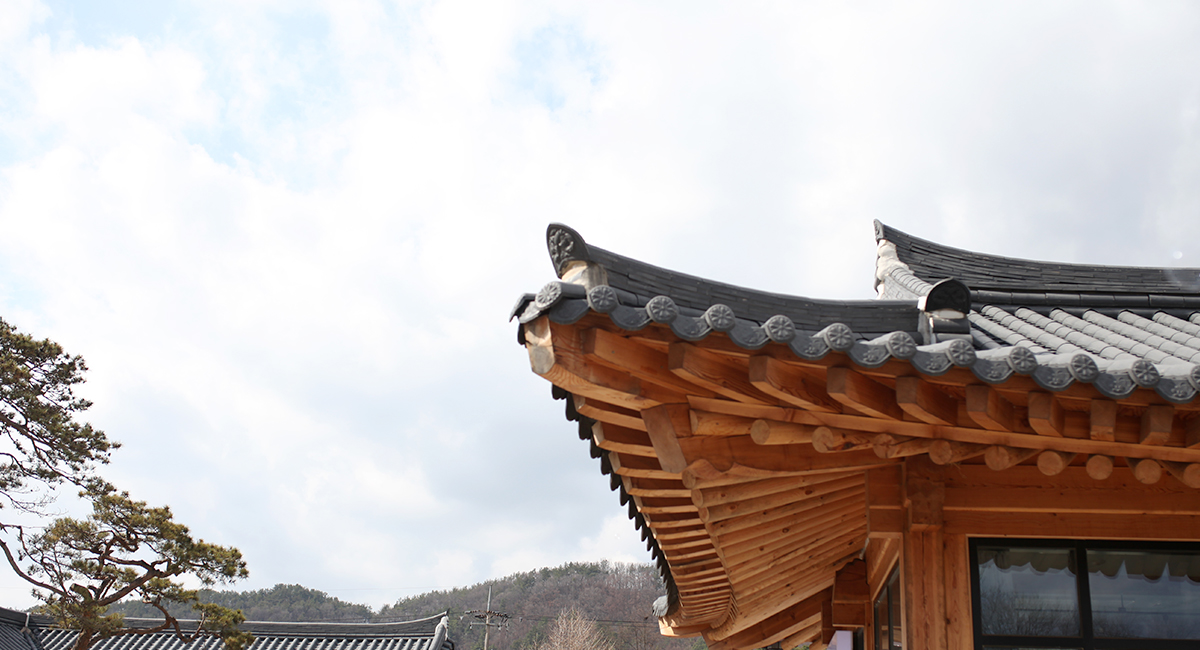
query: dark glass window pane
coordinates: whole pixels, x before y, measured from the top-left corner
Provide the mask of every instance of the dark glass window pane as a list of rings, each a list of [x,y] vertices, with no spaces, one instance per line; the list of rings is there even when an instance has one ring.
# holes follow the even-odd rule
[[[902,626],[901,603],[901,591],[899,583],[899,571],[895,570],[891,577],[887,589],[889,593],[890,611],[889,619],[891,626],[891,650],[901,650],[904,646],[904,638]]]
[[[1075,637],[1081,635],[1076,580],[1076,557],[1073,549],[1035,548],[1011,548],[979,545],[976,560],[978,564],[981,600],[980,604],[983,633],[987,635],[1052,636]]]
[[[1087,550],[1094,633],[1095,637],[1124,638],[1200,639],[1200,552],[1190,551],[1155,552],[1151,551]]]
[[[1071,648],[1049,647],[1032,648],[1005,646],[985,646],[983,650],[1082,650],[1079,648]]]
[[[888,592],[885,586],[875,606],[875,620],[876,638],[875,647],[882,650],[888,648],[889,640],[887,631],[889,626],[888,617]]]

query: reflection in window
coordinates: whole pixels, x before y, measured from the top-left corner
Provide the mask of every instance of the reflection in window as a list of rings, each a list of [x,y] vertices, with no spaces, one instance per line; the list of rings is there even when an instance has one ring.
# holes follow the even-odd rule
[[[1200,639],[1200,552],[1180,551],[1167,552],[1087,549],[1087,558],[1094,633],[1095,637],[1124,638]]]
[[[1080,633],[1075,550],[1050,548],[1017,548],[978,546],[977,555],[983,635],[1078,637]]]
[[[897,567],[893,571],[875,603],[875,647],[880,650],[901,650],[903,646],[903,638],[901,622],[899,572]]]

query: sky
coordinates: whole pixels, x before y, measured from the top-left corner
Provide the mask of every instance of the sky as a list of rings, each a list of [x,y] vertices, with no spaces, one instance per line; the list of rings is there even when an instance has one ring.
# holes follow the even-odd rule
[[[953,246],[1010,256],[1085,263],[1200,267],[1200,5],[1187,2],[649,2],[282,0],[107,2],[0,0],[0,316],[24,331],[53,339],[88,361],[88,420],[124,445],[102,473],[136,498],[167,505],[199,538],[241,548],[251,568],[243,590],[293,582],[376,607],[410,595],[572,561],[649,561],[646,549],[545,381],[531,373],[508,313],[516,299],[555,278],[543,241],[547,223],[566,222],[593,244],[661,266],[754,288],[820,298],[871,298],[875,251],[872,219]],[[30,605],[26,586],[0,571],[0,606]]]

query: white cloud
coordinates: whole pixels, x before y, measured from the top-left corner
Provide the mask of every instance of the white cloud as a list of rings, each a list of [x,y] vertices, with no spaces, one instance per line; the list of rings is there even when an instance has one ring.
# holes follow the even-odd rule
[[[296,581],[346,597],[382,599],[570,560],[650,558],[544,381],[530,375],[506,314],[514,299],[553,277],[540,239],[546,222],[563,220],[597,245],[684,271],[781,292],[839,298],[871,296],[873,217],[948,243],[1012,255],[1153,263],[1176,232],[1194,230],[1197,205],[1197,12],[1188,5],[1024,5],[1002,11],[937,3],[848,9],[840,4],[670,7],[520,2],[364,3],[198,3],[160,29],[87,40],[54,21],[71,11],[26,2],[0,20],[0,86],[12,99],[0,112],[0,203],[0,314],[88,358],[94,421],[126,444],[109,471],[138,497],[169,504],[199,535],[241,546],[251,561],[251,588]]]

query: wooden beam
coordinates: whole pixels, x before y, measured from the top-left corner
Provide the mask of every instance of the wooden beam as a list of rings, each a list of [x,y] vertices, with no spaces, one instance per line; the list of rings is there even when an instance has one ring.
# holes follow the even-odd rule
[[[810,624],[804,627],[794,634],[779,641],[778,643],[780,648],[796,648],[806,643],[818,638],[821,634],[821,619],[819,615],[810,620]],[[810,648],[810,650],[821,650],[818,648]]]
[[[668,350],[668,369],[677,376],[701,387],[735,401],[751,404],[769,405],[775,403],[775,399],[754,387],[748,379],[746,369],[738,366],[734,361],[712,352],[687,343],[676,342],[671,344]]]
[[[983,428],[995,431],[1014,431],[1014,426],[1013,406],[989,385],[971,385],[966,387],[966,408],[968,416]]]
[[[848,628],[866,627],[870,600],[870,590],[867,580],[867,562],[861,558],[852,561],[836,572],[833,590],[833,612],[832,623],[835,627]]]
[[[837,476],[834,480],[811,484],[792,491],[769,494],[744,500],[703,507],[700,512],[702,518],[709,524],[754,512],[764,511],[818,496],[837,492],[850,487],[863,486],[863,477],[859,475]]]
[[[1056,513],[946,511],[946,532],[976,536],[998,536],[1048,538],[1107,539],[1134,539],[1193,542],[1200,537],[1200,515],[1180,515],[1142,514],[1137,517],[1137,525],[1130,525],[1130,514]]]
[[[1115,402],[1103,399],[1093,399],[1090,404],[1089,436],[1093,440],[1111,442],[1115,440],[1115,434],[1117,410],[1117,406]]]
[[[730,578],[740,603],[751,607],[773,601],[778,603],[777,592],[796,593],[797,577],[805,574],[816,579],[800,588],[801,592],[819,584],[832,583],[834,563],[843,558],[848,560],[847,553],[857,556],[866,540],[865,520],[860,527],[849,529],[839,529],[834,536],[826,537],[813,536],[813,542],[796,548],[790,553],[783,553],[769,562],[756,561],[745,567],[730,572]]]
[[[690,414],[691,435],[706,436],[750,435],[754,420],[738,416],[691,409]]]
[[[851,430],[867,435],[874,433],[886,433],[917,437],[942,438],[964,443],[1020,447],[1039,450],[1050,449],[1074,453],[1107,455],[1117,457],[1150,458],[1188,463],[1200,461],[1200,448],[1164,445],[1141,445],[1131,440],[1127,442],[1106,441],[1068,435],[1060,438],[1029,433],[994,431],[963,426],[937,426],[926,423],[900,420],[888,420],[850,413],[813,413],[779,407],[757,406],[701,397],[689,397],[688,401],[695,408],[741,415],[749,417],[827,426],[834,429]],[[1103,399],[1093,399],[1090,405],[1116,403]],[[1073,413],[1069,411],[1065,417],[1069,431]],[[1081,427],[1078,434],[1085,435],[1086,427]],[[1128,419],[1135,426],[1136,420]]]
[[[1113,462],[1111,456],[1101,455],[1090,455],[1086,463],[1086,468],[1088,476],[1096,480],[1103,480],[1107,479],[1112,475],[1113,469]]]
[[[936,425],[957,425],[958,401],[942,392],[934,386],[918,377],[896,377],[896,399],[901,409],[921,421]]]
[[[1024,449],[1001,446],[991,446],[986,450],[984,455],[986,464],[990,469],[998,471],[1010,468],[1039,453],[1037,449]]]
[[[879,458],[899,458],[921,454],[928,453],[937,441],[929,438],[915,438],[885,434],[878,434],[873,441],[873,450]]]
[[[1185,429],[1185,445],[1190,448],[1200,448],[1200,417],[1195,416],[1186,422]]]
[[[690,499],[669,499],[639,498],[638,511],[647,516],[660,514],[681,513],[694,513],[698,511]]]
[[[615,453],[610,453],[608,457],[614,472],[622,476],[642,478],[665,479],[678,478],[678,474],[666,471],[662,469],[658,459]]]
[[[546,315],[524,325],[526,345],[533,371],[568,392],[638,411],[664,403],[686,401],[685,394],[642,385],[639,380],[622,371],[587,363],[579,349],[578,334],[575,330],[551,323]]]
[[[945,589],[945,607],[947,646],[948,650],[973,650],[972,603],[970,581],[972,559],[969,555],[968,539],[965,535],[943,534],[943,553]]]
[[[573,395],[573,401],[576,411],[585,416],[601,422],[605,422],[628,428],[645,431],[646,426],[638,412],[627,409],[593,399],[589,400],[584,395]]]
[[[1141,428],[1139,440],[1140,444],[1153,445],[1163,445],[1169,440],[1174,420],[1174,407],[1167,405],[1148,406],[1141,417]]]
[[[780,401],[809,411],[832,412],[841,412],[840,404],[831,398],[819,384],[814,382],[801,370],[782,361],[766,355],[762,355],[749,358],[748,378],[753,385],[765,394],[771,395]]]
[[[1046,450],[1038,453],[1037,466],[1040,472],[1047,476],[1055,476],[1061,473],[1074,459],[1076,454],[1065,453],[1051,450]]]
[[[843,469],[863,468],[893,462],[877,458],[873,452],[845,452],[837,454],[823,454],[806,444],[764,446],[756,444],[749,436],[713,437],[694,436],[679,441],[685,456],[690,462],[688,471],[698,475],[707,471],[726,472],[740,468],[747,471],[744,475],[748,478],[769,478],[774,473],[797,473],[819,471],[837,471]]]
[[[814,552],[807,563],[800,559],[772,574],[776,579],[772,581],[756,583],[757,592],[743,597],[745,588],[739,588],[738,606],[739,616],[722,626],[732,632],[748,627],[768,617],[784,603],[794,602],[831,586],[835,569],[858,556],[865,541],[865,536],[859,535],[832,542],[825,548]]]
[[[632,496],[647,497],[667,497],[682,498],[691,496],[692,491],[684,486],[680,480],[664,480],[633,478],[626,477],[624,481],[626,491]]]
[[[1058,400],[1051,393],[1041,392],[1033,392],[1029,394],[1028,417],[1031,428],[1041,435],[1059,437],[1063,437],[1064,421],[1064,412]]]
[[[713,393],[673,374],[667,370],[668,358],[667,354],[611,332],[599,329],[586,329],[579,332],[581,351],[587,358],[611,368],[626,372],[644,382],[652,383],[682,394],[697,392],[711,396]]]
[[[944,512],[969,510],[1014,513],[1071,513],[1122,514],[1131,518],[1145,514],[1179,514],[1200,515],[1200,493],[1183,487],[1183,491],[1165,490],[1160,487],[1150,488],[1138,483],[1136,488],[1126,489],[1122,486],[1099,484],[1089,479],[1087,483],[1093,487],[1064,487],[1060,485],[1040,486],[1001,484],[986,488],[972,485],[951,484],[945,488]],[[1074,481],[1063,481],[1069,485]]]
[[[643,431],[603,422],[597,422],[592,426],[593,439],[599,447],[608,451],[626,453],[632,455],[654,457],[656,452],[651,443],[650,437]]]
[[[747,500],[779,493],[791,493],[815,485],[819,485],[851,475],[829,473],[758,480],[732,485],[696,490],[692,491],[692,498],[697,507],[709,507],[732,503],[743,502]]]
[[[920,648],[924,650],[946,650],[946,629],[944,579],[944,549],[943,530],[941,526],[908,533],[904,541],[905,545],[903,578],[904,588],[904,631],[907,639],[906,648]]]
[[[1157,483],[1161,478],[1163,471],[1162,465],[1158,462],[1152,459],[1145,459],[1127,458],[1126,460],[1136,479],[1140,482],[1149,485]]]
[[[1163,461],[1164,467],[1178,480],[1185,485],[1192,488],[1200,488],[1200,463],[1191,463],[1187,464],[1168,461]]]
[[[763,419],[756,419],[751,425],[749,433],[754,442],[761,445],[773,445],[810,443],[816,430],[822,428],[814,425],[798,424],[787,422],[781,422]]]
[[[742,581],[761,568],[768,567],[777,568],[779,562],[790,561],[819,547],[832,537],[851,533],[865,527],[865,510],[859,501],[857,509],[847,506],[835,511],[826,512],[823,508],[812,521],[804,522],[802,527],[790,528],[786,535],[767,535],[751,542],[723,549],[724,563],[731,576]]]
[[[903,412],[896,402],[895,391],[854,370],[842,367],[832,367],[827,370],[826,389],[830,397],[847,406],[873,417],[895,420],[903,420]]]
[[[810,627],[814,618],[820,616],[827,603],[832,603],[832,587],[793,604],[784,606],[777,612],[758,623],[727,637],[708,642],[708,648],[716,650],[736,650],[765,647]]]
[[[942,465],[958,463],[984,454],[988,446],[986,445],[967,443],[939,439],[932,441],[929,451],[929,457],[935,464]]]
[[[792,525],[803,525],[804,521],[815,516],[813,513],[822,509],[831,509],[849,504],[865,503],[865,490],[860,487],[853,487],[830,493],[756,512],[747,513],[745,516],[716,522],[710,525],[710,533],[718,539],[720,546],[731,545],[754,540],[764,535],[776,535],[783,531],[790,534]]]
[[[849,431],[836,430],[825,427],[818,427],[812,434],[811,443],[818,452],[825,453],[845,452],[859,450],[872,449],[874,445],[875,434],[867,434]]]
[[[663,470],[677,474],[683,472],[688,463],[680,444],[680,439],[692,436],[688,405],[684,404],[665,404],[642,411],[642,416],[647,428],[648,435]]]

